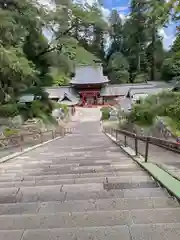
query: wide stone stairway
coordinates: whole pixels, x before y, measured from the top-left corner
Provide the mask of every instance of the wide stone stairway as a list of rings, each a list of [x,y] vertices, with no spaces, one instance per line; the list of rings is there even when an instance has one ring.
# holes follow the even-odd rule
[[[0,165],[0,240],[121,240],[180,240],[180,207],[178,202],[174,199],[163,189],[149,176],[102,133],[98,122],[85,122],[77,123],[73,134],[68,135],[22,155]]]

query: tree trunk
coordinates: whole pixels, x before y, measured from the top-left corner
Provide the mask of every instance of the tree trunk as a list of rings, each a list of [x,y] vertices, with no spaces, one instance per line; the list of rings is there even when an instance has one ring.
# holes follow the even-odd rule
[[[140,73],[141,69],[141,57],[140,53],[141,55],[140,43],[138,40],[138,45],[137,58],[137,72]]]
[[[151,81],[155,81],[156,80],[155,77],[156,79],[155,73],[156,69],[155,62],[155,56],[156,58],[155,54],[156,48],[155,50],[156,35],[156,30],[154,22],[153,21],[152,34],[152,51],[151,60],[151,64],[150,77]]]

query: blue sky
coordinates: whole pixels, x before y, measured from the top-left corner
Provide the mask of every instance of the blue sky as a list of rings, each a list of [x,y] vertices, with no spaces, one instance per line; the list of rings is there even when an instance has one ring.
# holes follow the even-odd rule
[[[130,0],[102,0],[103,5],[105,9],[112,10],[110,9],[116,8],[121,16],[123,17],[127,15],[129,12],[129,6]],[[160,34],[162,35],[163,39],[164,46],[167,50],[169,47],[172,43],[174,39],[175,35],[175,29],[176,27],[174,23],[171,23],[167,28],[161,29],[160,30]]]

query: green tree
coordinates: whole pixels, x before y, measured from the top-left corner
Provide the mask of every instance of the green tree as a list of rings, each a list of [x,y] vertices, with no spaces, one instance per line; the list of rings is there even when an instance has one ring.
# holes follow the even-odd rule
[[[128,69],[129,71],[129,65],[125,57],[119,52],[115,52],[117,53],[112,54],[109,60],[108,67],[108,71],[111,82],[112,83],[124,83],[128,82],[129,78],[129,74]]]
[[[168,57],[165,59],[162,65],[161,71],[162,79],[166,81],[174,80],[176,81],[180,81],[180,34],[178,33],[174,42],[171,49],[170,49]]]
[[[147,15],[148,18],[147,23],[148,29],[150,37],[149,42],[149,46],[151,53],[149,56],[150,56],[150,78],[152,81],[156,80],[156,56],[159,48],[157,48],[158,44],[158,43],[160,40],[158,32],[159,29],[163,27],[168,20],[168,14],[165,3],[166,3],[165,0],[151,0],[148,2]]]
[[[74,4],[70,1],[56,1],[56,8],[48,11],[36,0],[8,1],[3,0],[0,4],[0,16],[1,20],[0,27],[1,31],[0,38],[0,104],[10,109],[6,104],[15,104],[21,94],[32,94],[37,97],[42,104],[46,104],[47,108],[40,108],[46,114],[52,110],[48,97],[44,92],[44,86],[51,85],[55,82],[58,82],[58,86],[60,84],[68,83],[68,80],[74,70],[74,64],[76,60],[76,52],[78,45],[78,41],[71,40],[72,30],[74,29],[75,25],[73,21],[76,18],[82,23],[86,22],[89,27],[96,22],[95,16],[92,20],[91,12],[76,4]],[[33,113],[34,103],[31,107],[20,107],[20,111],[27,116],[32,117],[37,111]],[[49,42],[44,35],[44,30],[45,28],[52,31],[52,42]]]
[[[109,59],[113,53],[117,52],[121,52],[122,48],[123,39],[122,32],[122,21],[117,11],[118,10],[112,10],[111,14],[109,20],[110,18],[110,25],[109,32],[111,40],[112,41],[111,46],[109,50],[107,59]]]

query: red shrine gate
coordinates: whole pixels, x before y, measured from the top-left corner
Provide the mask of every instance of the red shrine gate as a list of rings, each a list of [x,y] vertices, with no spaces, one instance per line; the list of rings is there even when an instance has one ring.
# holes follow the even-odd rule
[[[84,106],[89,106],[98,105],[98,100],[100,97],[100,91],[96,90],[83,90],[85,91],[81,91],[79,92],[81,99],[81,105]]]

